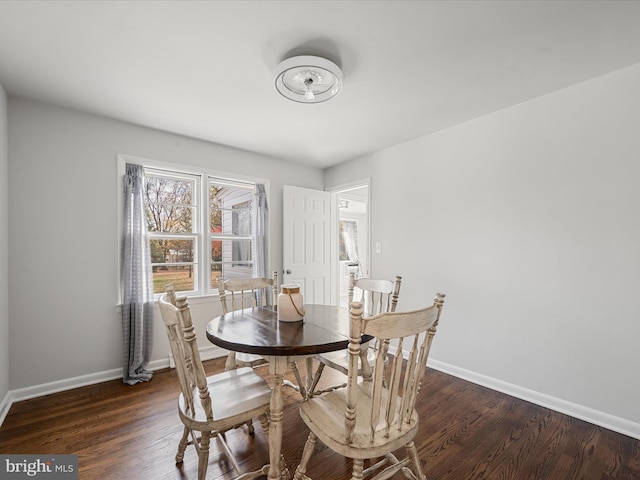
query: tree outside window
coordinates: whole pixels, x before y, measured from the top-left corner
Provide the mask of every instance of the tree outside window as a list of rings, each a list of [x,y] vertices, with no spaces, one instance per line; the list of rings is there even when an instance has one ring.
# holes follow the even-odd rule
[[[197,224],[196,199],[196,177],[171,177],[159,172],[155,174],[145,170],[144,190],[147,226],[150,238],[151,257],[154,285],[154,293],[163,293],[166,284],[173,283],[176,290],[183,291],[192,291],[197,289],[197,265],[195,261],[197,244],[196,228]]]

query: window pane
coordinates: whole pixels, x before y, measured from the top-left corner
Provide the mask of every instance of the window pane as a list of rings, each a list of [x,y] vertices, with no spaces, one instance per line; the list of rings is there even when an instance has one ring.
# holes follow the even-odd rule
[[[218,278],[223,277],[222,266],[221,264],[212,264],[211,267],[211,281],[210,285],[212,289],[216,289],[217,287]]]
[[[217,288],[217,278],[223,276],[222,255],[222,240],[212,240],[210,246],[211,271],[210,282],[210,287],[214,289]]]
[[[253,201],[253,190],[250,188],[225,184],[224,185],[211,182],[209,186],[209,208],[210,232],[228,235],[239,235],[246,236],[251,235],[251,224]]]
[[[243,202],[232,206],[232,234],[237,235],[246,236],[251,234],[251,209],[250,211],[251,202]]]
[[[145,175],[145,196],[150,202],[161,203],[189,205],[193,203],[194,182],[191,180],[186,180],[149,175]]]
[[[339,220],[339,261],[349,261],[353,263],[359,263],[358,252],[358,223],[354,220]]]
[[[212,263],[219,263],[228,265],[243,266],[250,266],[252,261],[252,241],[249,239],[217,239],[211,241],[211,259]]]
[[[151,257],[151,261],[153,265],[167,263],[171,263],[194,262],[194,240],[190,239],[150,239]]]
[[[209,195],[210,217],[210,233],[222,233],[222,212],[220,206],[220,200],[217,196],[218,192],[220,192],[221,188],[215,185],[211,184],[209,186]]]
[[[145,198],[146,218],[149,232],[192,232],[194,221],[194,208],[193,204],[194,192],[194,181],[149,175],[145,175]]]
[[[234,266],[250,266],[251,258],[251,240],[232,240],[232,261]]]
[[[230,278],[242,278],[252,275],[252,265],[251,240],[247,239],[233,240],[235,239],[216,239],[211,241],[211,288],[217,288],[217,277]]]
[[[149,232],[191,233],[192,233],[192,228],[193,208],[187,207],[181,207],[158,204],[146,204],[146,210],[147,226]]]
[[[153,266],[153,275],[154,293],[164,293],[167,284],[172,283],[176,291],[192,291],[196,289],[195,278],[197,278],[197,269],[195,265],[191,264],[185,265],[165,265]]]

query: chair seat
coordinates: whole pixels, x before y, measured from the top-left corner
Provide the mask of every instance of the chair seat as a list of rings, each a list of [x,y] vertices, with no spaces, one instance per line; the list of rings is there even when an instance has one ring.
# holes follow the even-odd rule
[[[270,401],[271,391],[265,380],[248,367],[236,369],[207,377],[207,385],[210,392],[216,392],[211,398],[213,414],[216,425],[216,430],[224,430],[258,415]],[[182,393],[179,399],[179,412],[182,419],[193,426],[198,425],[202,426],[211,423],[206,419],[206,414],[199,400],[192,403],[196,406],[194,414],[185,411],[185,403]],[[199,396],[198,389],[193,389],[194,398]],[[254,416],[251,412],[256,412]]]
[[[399,425],[397,421],[391,426],[388,437],[381,431],[384,427],[384,411],[382,411],[376,434],[372,442],[369,419],[371,415],[371,382],[359,382],[358,387],[358,400],[356,408],[357,414],[353,440],[349,445],[346,440],[345,417],[346,389],[336,390],[325,395],[311,398],[300,405],[300,414],[302,419],[317,436],[320,441],[336,452],[348,458],[363,459],[377,457],[404,446],[414,437],[419,423],[418,413],[414,410],[409,422]],[[387,398],[383,397],[383,405],[387,405]]]

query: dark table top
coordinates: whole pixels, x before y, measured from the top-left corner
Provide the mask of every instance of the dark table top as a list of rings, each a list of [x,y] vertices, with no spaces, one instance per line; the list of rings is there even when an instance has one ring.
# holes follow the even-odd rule
[[[347,349],[349,339],[349,312],[347,308],[327,305],[305,305],[304,320],[296,322],[278,322],[275,307],[256,307],[230,312],[208,322],[206,333],[207,337],[213,344],[232,351],[262,355],[286,356],[309,355]],[[362,342],[372,338],[363,336]]]

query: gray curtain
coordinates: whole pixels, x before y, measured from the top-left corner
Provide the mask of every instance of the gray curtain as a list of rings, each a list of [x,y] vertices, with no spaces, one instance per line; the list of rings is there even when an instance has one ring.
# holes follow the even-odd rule
[[[256,206],[254,209],[254,228],[256,239],[254,265],[254,276],[259,277],[270,277],[268,266],[268,233],[269,229],[268,220],[268,208],[265,188],[263,184],[256,184],[254,201]],[[266,299],[266,304],[271,305],[271,297],[268,295]],[[262,300],[260,297],[258,301]]]
[[[152,373],[146,369],[151,357],[153,334],[153,293],[149,241],[147,233],[143,196],[144,180],[144,171],[142,165],[126,164],[126,172],[124,178],[124,218],[121,263],[121,285],[123,344],[123,382],[131,385],[152,379]]]

